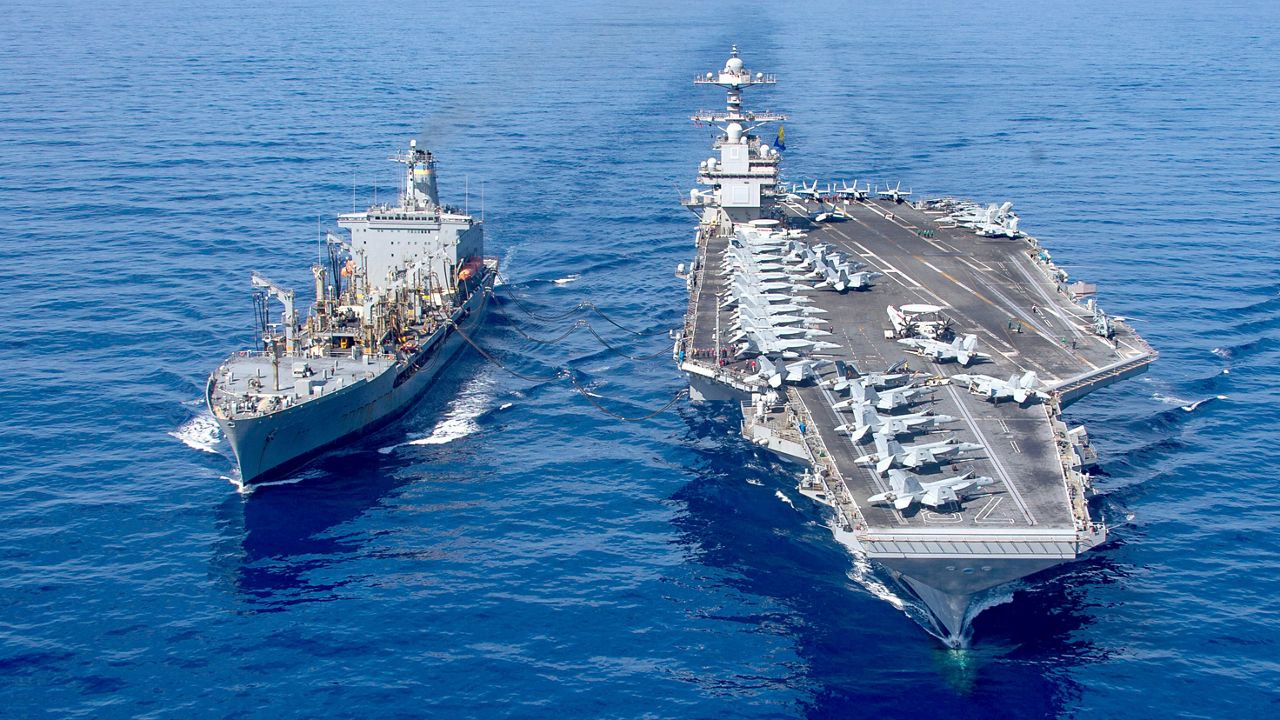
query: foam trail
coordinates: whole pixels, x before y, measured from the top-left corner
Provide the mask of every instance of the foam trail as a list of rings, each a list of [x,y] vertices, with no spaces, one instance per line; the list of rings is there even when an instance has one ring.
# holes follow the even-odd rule
[[[830,517],[826,523],[838,542],[850,549],[853,560],[853,567],[849,574],[850,579],[857,583],[877,598],[888,603],[899,610],[905,610],[908,603],[874,575],[873,569],[861,546],[857,541],[853,533],[846,531],[837,525],[834,517]]]
[[[1181,409],[1187,412],[1191,412],[1205,404],[1215,400],[1225,400],[1229,397],[1225,395],[1217,395],[1197,401],[1193,403],[1182,405]]]
[[[577,280],[581,277],[577,274],[572,274],[567,276],[553,281],[554,284],[558,286],[564,286]]]
[[[233,485],[238,493],[245,497],[249,496],[257,489],[265,487],[288,485],[296,484],[302,482],[304,477],[298,476],[267,482],[260,482],[252,484],[247,484],[239,477],[225,475],[220,477]]]
[[[779,490],[775,490],[775,495],[778,499],[788,505],[793,509],[795,509],[795,505],[789,497]]]
[[[381,454],[388,454],[403,446],[412,445],[442,445],[467,436],[477,432],[480,428],[476,421],[486,411],[493,398],[492,381],[488,376],[479,376],[468,383],[451,403],[444,417],[439,420],[428,435],[405,442],[378,449]]]
[[[216,446],[221,442],[222,438],[221,430],[213,416],[206,408],[184,423],[176,429],[167,433],[192,449],[217,454]]]

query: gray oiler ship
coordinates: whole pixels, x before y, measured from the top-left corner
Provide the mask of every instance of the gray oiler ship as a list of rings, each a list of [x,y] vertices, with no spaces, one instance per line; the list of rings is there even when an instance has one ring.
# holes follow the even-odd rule
[[[725,110],[698,112],[692,120],[719,127],[714,156],[700,162],[698,183],[684,203],[700,215],[694,260],[687,273],[689,308],[676,350],[677,363],[688,375],[693,399],[737,402],[745,437],[804,468],[799,492],[831,508],[835,536],[919,600],[906,608],[952,646],[965,643],[972,618],[1013,582],[1070,560],[1106,540],[1107,528],[1089,511],[1090,468],[1095,458],[1084,429],[1067,427],[1061,409],[1092,391],[1144,371],[1157,355],[1122,319],[1110,317],[1093,301],[1094,285],[1069,280],[1038,241],[1023,231],[1010,203],[984,206],[950,198],[911,203],[901,184],[874,188],[860,182],[782,187],[779,177],[783,137],[770,144],[752,131],[784,116],[742,108],[743,90],[776,82],[772,75],[747,71],[735,50],[722,70],[695,77],[695,83],[727,90]]]
[[[255,273],[252,277],[259,327],[258,348],[233,354],[214,371],[207,382],[206,401],[233,450],[239,466],[241,483],[250,484],[280,477],[324,451],[388,423],[408,410],[431,386],[434,378],[466,344],[471,331],[482,324],[498,268],[497,259],[483,257],[483,222],[460,210],[439,204],[436,186],[436,164],[432,154],[411,141],[409,151],[390,158],[407,166],[397,205],[374,205],[366,211],[339,215],[337,225],[350,230],[350,242],[327,232],[327,258],[313,267],[316,299],[306,320],[299,321],[294,293]],[[269,302],[273,298],[284,306],[278,325],[270,322]]]

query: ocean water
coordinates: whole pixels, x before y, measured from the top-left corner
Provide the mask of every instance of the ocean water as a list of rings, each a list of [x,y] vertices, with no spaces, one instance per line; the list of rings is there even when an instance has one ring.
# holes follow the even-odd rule
[[[0,245],[6,305],[0,387],[0,715],[7,717],[718,717],[1229,718],[1274,716],[1280,706],[1280,513],[1275,502],[1280,358],[1280,7],[1273,3],[595,3],[101,3],[7,0],[0,9]],[[1102,455],[1097,508],[1115,528],[1104,548],[1023,585],[978,618],[970,650],[947,652],[892,603],[876,575],[834,540],[828,514],[794,492],[795,474],[742,442],[727,410],[683,403],[647,422],[616,421],[591,403],[630,417],[661,407],[683,386],[669,359],[627,360],[583,331],[544,345],[574,320],[537,321],[591,301],[622,328],[583,314],[612,346],[635,357],[661,352],[685,305],[673,268],[691,257],[692,217],[678,205],[711,138],[686,117],[723,99],[688,80],[720,65],[736,41],[751,67],[779,73],[780,85],[748,95],[752,106],[788,112],[786,178],[901,180],[917,194],[1009,200],[1072,276],[1099,283],[1105,308],[1130,319],[1163,354],[1150,373],[1071,406]],[[297,483],[241,495],[229,480],[233,464],[199,398],[207,372],[250,339],[249,270],[306,289],[318,222],[392,191],[397,168],[383,158],[414,135],[438,152],[445,198],[485,213],[490,249],[504,259],[510,294],[481,343],[530,378],[569,365],[589,379],[590,399],[563,381],[520,380],[471,353],[439,381],[440,391],[398,425],[314,463]]]

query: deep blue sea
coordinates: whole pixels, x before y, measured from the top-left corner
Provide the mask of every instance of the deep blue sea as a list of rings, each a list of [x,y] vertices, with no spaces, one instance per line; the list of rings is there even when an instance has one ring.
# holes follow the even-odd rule
[[[1280,409],[1280,5],[1273,2],[617,3],[74,2],[9,0],[0,5],[0,273],[4,302],[0,391],[0,717],[1170,718],[1248,718],[1280,715]],[[630,355],[658,353],[684,313],[684,288],[672,270],[692,256],[693,217],[679,205],[712,138],[688,114],[723,103],[720,91],[691,86],[694,74],[719,68],[736,41],[751,68],[779,73],[779,86],[748,93],[750,106],[788,112],[786,179],[901,181],[919,196],[950,194],[1015,203],[1024,223],[1075,277],[1100,284],[1103,306],[1131,321],[1163,354],[1150,373],[1071,406],[1102,455],[1097,508],[1114,527],[1102,549],[1021,586],[978,618],[971,649],[948,652],[875,589],[875,577],[832,538],[829,514],[794,492],[795,474],[739,439],[730,411],[684,403],[648,422],[621,422],[599,412],[567,383],[519,380],[471,352],[439,381],[439,391],[399,424],[313,464],[299,483],[240,494],[229,480],[233,464],[200,400],[206,375],[228,353],[251,343],[250,270],[307,290],[318,224],[393,191],[398,167],[384,158],[413,136],[437,151],[445,199],[484,210],[490,251],[503,259],[510,292],[543,317],[589,301],[642,338],[594,318],[603,338]],[[614,413],[634,416],[662,406],[683,384],[669,357],[628,361],[582,330],[553,346],[526,339],[556,336],[574,320],[536,322],[508,301],[479,340],[497,357],[530,377],[573,366]]]

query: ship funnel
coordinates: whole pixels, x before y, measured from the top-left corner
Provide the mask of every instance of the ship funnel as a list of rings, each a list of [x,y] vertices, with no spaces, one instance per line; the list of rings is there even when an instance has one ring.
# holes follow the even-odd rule
[[[432,154],[419,148],[415,139],[411,140],[408,161],[408,186],[410,190],[410,197],[406,199],[412,204],[438,205],[438,198],[436,179],[436,163]]]

